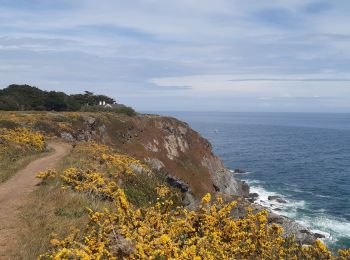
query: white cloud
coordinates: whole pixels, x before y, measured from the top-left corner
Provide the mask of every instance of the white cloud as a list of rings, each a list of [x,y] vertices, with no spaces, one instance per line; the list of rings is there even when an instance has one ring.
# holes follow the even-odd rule
[[[346,79],[350,71],[349,55],[350,37],[348,12],[350,5],[346,0],[335,1],[313,0],[257,1],[219,0],[214,2],[209,0],[168,0],[164,1],[150,0],[120,1],[112,0],[99,1],[95,0],[58,1],[36,0],[25,2],[21,0],[0,1],[0,58],[3,65],[0,69],[0,83],[4,85],[14,82],[26,82],[52,89],[62,85],[62,89],[72,90],[72,84],[78,91],[86,88],[106,91],[115,95],[127,97],[131,105],[139,105],[140,99],[143,107],[147,107],[147,100],[141,100],[144,95],[173,100],[182,96],[225,99],[227,95],[244,97],[246,104],[261,99],[269,99],[269,107],[279,104],[276,100],[287,93],[294,99],[319,96],[350,100],[347,81],[329,80],[342,78]],[[188,102],[189,110],[192,102]],[[336,110],[337,104],[333,103]]]

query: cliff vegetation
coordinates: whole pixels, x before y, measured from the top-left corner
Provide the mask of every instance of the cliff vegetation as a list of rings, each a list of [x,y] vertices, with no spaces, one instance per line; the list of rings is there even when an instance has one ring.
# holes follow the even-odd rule
[[[15,127],[12,129],[5,128],[0,126],[0,183],[5,181],[21,167],[36,156],[46,151],[46,145],[45,140],[43,135],[39,133],[26,128],[19,127]],[[16,124],[11,121],[10,126],[16,126]]]
[[[46,150],[45,142],[53,138],[64,140],[71,143],[73,148],[69,156],[62,162],[61,167],[38,173],[41,183],[31,197],[31,202],[21,213],[24,224],[22,239],[18,247],[18,255],[25,259],[39,258],[44,259],[350,259],[350,250],[342,250],[332,254],[320,240],[305,246],[292,236],[284,236],[282,227],[269,221],[267,210],[254,211],[248,205],[243,215],[235,214],[249,191],[244,184],[231,178],[221,162],[211,151],[210,144],[185,124],[175,119],[149,115],[137,115],[133,117],[111,113],[75,112],[60,113],[54,112],[1,112],[0,123],[1,161],[10,158],[20,159],[30,153],[40,153]],[[17,156],[12,157],[12,150]]]

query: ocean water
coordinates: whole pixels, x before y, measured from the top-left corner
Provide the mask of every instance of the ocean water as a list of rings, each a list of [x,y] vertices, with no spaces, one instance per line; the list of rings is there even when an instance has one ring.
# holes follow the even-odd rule
[[[313,230],[326,236],[324,242],[333,248],[350,247],[350,114],[315,114],[293,113],[231,113],[167,112],[162,114],[174,116],[186,122],[211,142],[215,153],[222,159],[227,167],[231,169],[239,168],[247,172],[243,174],[237,174],[236,177],[246,181],[251,187],[251,191],[260,194],[257,202],[270,208],[278,213],[292,218]],[[279,195],[289,203],[285,204],[268,201],[268,195]]]

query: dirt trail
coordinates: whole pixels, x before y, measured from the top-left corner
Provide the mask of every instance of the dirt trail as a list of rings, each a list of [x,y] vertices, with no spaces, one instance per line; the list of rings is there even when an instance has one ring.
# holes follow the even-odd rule
[[[35,176],[40,171],[55,167],[60,160],[69,153],[71,146],[64,143],[50,143],[49,147],[54,149],[53,153],[47,156],[38,159],[32,162],[23,169],[19,171],[10,179],[6,182],[0,185],[0,259],[10,259],[8,255],[11,255],[11,249],[16,244],[18,231],[21,227],[21,225],[18,214],[21,207],[24,206],[27,201],[27,196],[34,188],[39,181]]]

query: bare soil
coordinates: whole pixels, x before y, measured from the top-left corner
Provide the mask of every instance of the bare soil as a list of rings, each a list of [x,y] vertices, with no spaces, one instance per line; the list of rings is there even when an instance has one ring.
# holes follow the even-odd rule
[[[21,207],[25,206],[28,201],[28,196],[34,189],[40,180],[36,179],[36,174],[41,171],[54,168],[59,162],[62,159],[68,154],[71,148],[71,145],[64,143],[53,142],[48,145],[55,151],[53,153],[32,162],[24,168],[20,170],[10,179],[4,183],[0,184],[0,259],[13,259],[12,256],[16,253],[11,251],[16,247],[16,244],[19,240],[19,235],[24,227],[19,215]]]

